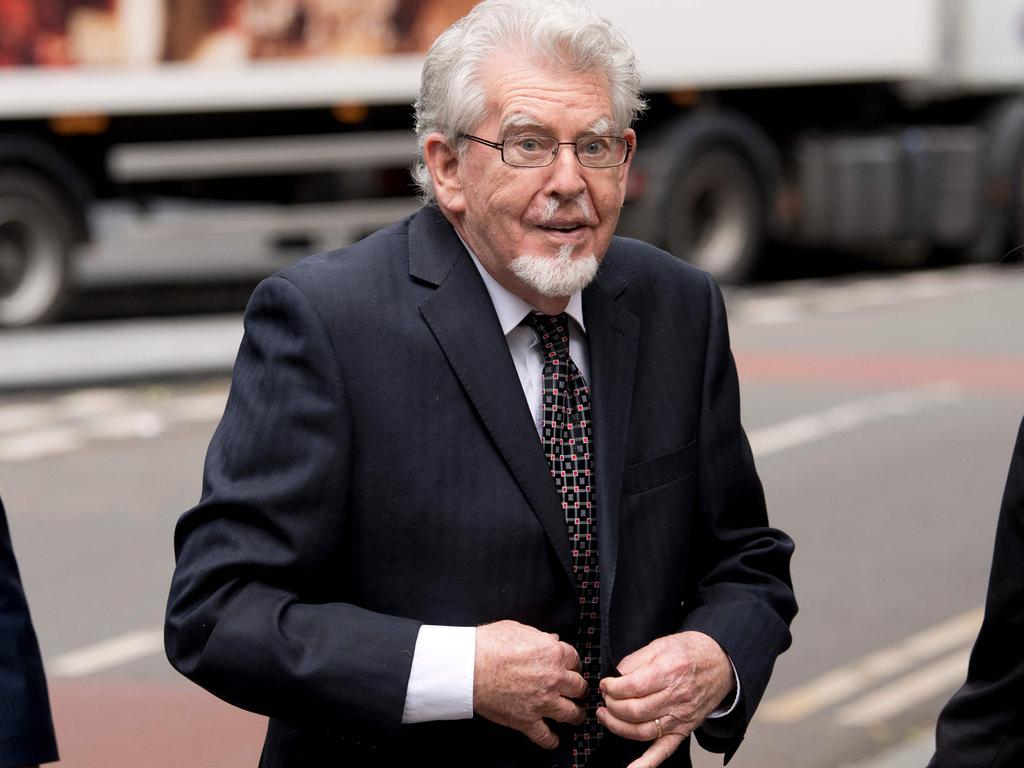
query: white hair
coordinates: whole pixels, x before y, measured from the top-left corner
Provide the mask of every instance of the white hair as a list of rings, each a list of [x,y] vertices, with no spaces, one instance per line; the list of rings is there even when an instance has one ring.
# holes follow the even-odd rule
[[[420,157],[411,172],[426,202],[434,199],[433,181],[423,161],[423,149],[427,135],[436,132],[443,134],[449,145],[461,153],[465,145],[459,134],[469,132],[485,113],[486,95],[481,76],[482,67],[494,56],[511,51],[543,60],[571,72],[602,72],[607,82],[614,130],[621,132],[629,127],[646,105],[640,94],[640,77],[635,57],[621,34],[604,19],[596,16],[584,0],[484,0],[437,38],[428,53],[423,67],[420,94],[414,106],[415,121]]]

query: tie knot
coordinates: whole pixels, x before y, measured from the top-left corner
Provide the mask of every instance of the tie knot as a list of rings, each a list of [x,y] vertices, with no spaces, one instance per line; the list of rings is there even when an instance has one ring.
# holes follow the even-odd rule
[[[564,313],[553,316],[531,313],[522,322],[533,328],[539,335],[542,345],[545,349],[545,358],[551,357],[568,358],[569,354],[569,331],[568,316]]]

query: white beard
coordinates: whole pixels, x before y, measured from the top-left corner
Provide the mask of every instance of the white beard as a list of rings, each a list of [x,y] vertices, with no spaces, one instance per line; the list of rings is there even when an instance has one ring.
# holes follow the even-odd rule
[[[594,278],[601,263],[593,253],[576,258],[572,258],[573,245],[563,244],[556,256],[550,257],[527,254],[522,255],[513,260],[509,266],[514,275],[529,287],[546,297],[555,298],[568,297],[585,288]]]
[[[512,261],[509,266],[512,272],[524,283],[545,297],[554,298],[568,297],[585,288],[593,279],[600,265],[600,261],[593,253],[572,259],[573,245],[563,244],[555,257],[549,257],[532,254],[523,254]],[[553,198],[548,201],[541,220],[546,223],[554,217],[562,205],[576,205],[587,224],[591,219],[590,207],[585,196],[581,195],[566,203]]]

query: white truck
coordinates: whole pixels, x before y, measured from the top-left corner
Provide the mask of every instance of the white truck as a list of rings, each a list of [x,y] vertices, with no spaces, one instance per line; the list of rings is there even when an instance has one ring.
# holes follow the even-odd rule
[[[418,206],[407,172],[415,153],[411,114],[423,52],[439,31],[471,7],[473,0],[0,0],[0,326],[25,325],[53,317],[74,287],[258,276],[311,251],[344,245]],[[650,107],[638,127],[639,145],[619,231],[657,243],[729,283],[750,276],[765,240],[885,254],[935,253],[975,260],[994,260],[1011,249],[1024,225],[1024,0],[591,0],[596,10],[623,29],[639,57]]]

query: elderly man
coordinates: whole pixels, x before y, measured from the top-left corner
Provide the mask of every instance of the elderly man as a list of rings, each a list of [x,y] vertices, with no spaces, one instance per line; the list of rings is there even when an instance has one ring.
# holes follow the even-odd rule
[[[775,658],[788,646],[795,607],[787,572],[792,542],[767,524],[763,496],[739,419],[738,389],[720,293],[708,277],[650,246],[613,237],[636,139],[630,124],[642,106],[635,60],[619,36],[578,1],[487,0],[442,35],[428,53],[416,112],[422,162],[415,173],[430,201],[417,214],[344,250],[308,259],[263,282],[252,297],[226,412],[208,452],[202,501],[181,519],[176,534],[177,564],[167,615],[167,654],[180,671],[231,703],[270,715],[263,766],[412,765],[431,759],[450,766],[687,766],[689,733],[715,751],[734,752],[766,686]]]

